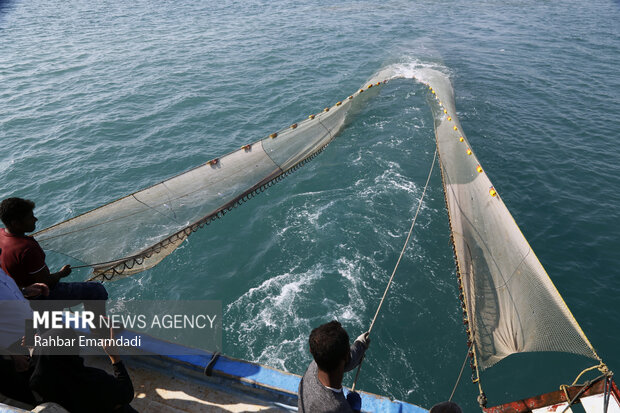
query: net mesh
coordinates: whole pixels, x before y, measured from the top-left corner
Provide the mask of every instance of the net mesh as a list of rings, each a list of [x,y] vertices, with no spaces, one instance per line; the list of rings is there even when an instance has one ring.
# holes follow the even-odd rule
[[[72,257],[93,267],[93,279],[110,280],[123,276],[128,276],[153,267],[173,251],[194,231],[224,214],[240,203],[245,201],[279,180],[321,151],[334,138],[344,125],[347,116],[357,111],[366,100],[378,91],[382,84],[376,83],[357,92],[350,97],[299,123],[259,141],[155,185],[38,232],[35,236],[44,249],[55,251]]]
[[[436,138],[453,240],[470,334],[478,367],[486,369],[512,353],[536,351],[560,351],[580,354],[600,360],[527,242],[471,150],[456,115],[452,88],[448,76],[429,67],[407,72],[390,66],[378,73],[368,82],[375,87],[367,87],[326,110],[278,133],[170,179],[39,232],[35,236],[44,248],[71,256],[93,266],[95,279],[107,280],[130,275],[152,267],[176,249],[190,234],[276,182],[320,152],[340,131],[349,115],[358,111],[365,101],[377,92],[384,79],[404,77],[415,78],[432,89],[431,107],[434,113]],[[83,240],[98,240],[94,244]]]
[[[452,88],[448,78],[444,74],[429,69],[424,71],[423,77],[431,92],[437,142],[453,241],[462,287],[471,340],[475,348],[477,364],[482,369],[486,369],[512,353],[540,351],[558,351],[575,353],[598,359],[597,355],[521,232],[499,195],[482,169],[468,142],[456,115]]]

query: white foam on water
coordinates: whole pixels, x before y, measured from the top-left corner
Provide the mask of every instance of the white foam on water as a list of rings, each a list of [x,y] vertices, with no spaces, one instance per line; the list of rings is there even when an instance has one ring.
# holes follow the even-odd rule
[[[449,72],[446,67],[438,63],[424,62],[414,57],[402,57],[402,62],[389,65],[381,69],[377,72],[369,79],[368,83],[373,83],[385,80],[389,80],[401,78],[410,79],[415,79],[423,83],[428,83],[432,81],[437,77],[449,78]]]
[[[299,230],[303,239],[309,240],[308,231],[305,229],[309,223],[315,230],[321,230],[325,225],[329,225],[330,221],[322,222],[321,220],[322,216],[333,208],[338,207],[338,203],[345,195],[339,195],[344,189],[330,189],[332,190],[307,192],[291,195],[288,200],[297,203],[302,203],[302,205],[298,205],[291,209],[287,215],[283,224],[278,223],[277,236],[282,239],[287,232],[291,231],[295,232],[295,229]],[[323,200],[328,198],[333,200],[325,202]],[[304,200],[297,200],[301,198]]]
[[[278,327],[280,323],[278,317],[283,313],[277,313],[275,309],[282,311],[290,312],[296,308],[293,305],[298,292],[321,277],[322,269],[321,264],[317,264],[314,268],[309,270],[302,274],[290,272],[273,277],[266,280],[256,287],[251,288],[243,295],[227,306],[226,313],[234,309],[246,313],[254,313],[253,317],[246,319],[252,321],[251,323],[241,324],[242,329],[246,330],[255,324],[257,317],[260,321],[261,325],[265,326]]]
[[[410,194],[417,194],[419,190],[415,183],[405,176],[398,172],[398,165],[394,162],[389,162],[390,168],[385,170],[381,175],[375,178],[375,183],[377,186],[377,191],[380,193],[393,191],[395,189],[401,190]]]
[[[364,282],[360,276],[361,270],[360,262],[362,262],[360,254],[356,252],[352,258],[342,257],[338,259],[338,270],[340,275],[347,280],[349,301],[349,305],[344,308],[340,316],[344,320],[355,322],[356,324],[361,323],[360,313],[365,309],[366,305],[360,291],[365,290]],[[355,308],[351,305],[355,303]]]
[[[310,331],[315,327],[330,320],[337,319],[346,326],[354,326],[351,335],[363,330],[368,322],[364,315],[367,311],[367,299],[368,291],[374,291],[374,295],[378,294],[374,287],[376,283],[373,279],[382,270],[375,265],[373,257],[364,257],[358,252],[353,252],[351,256],[343,256],[335,258],[328,265],[317,263],[306,269],[292,268],[287,272],[262,281],[259,285],[250,289],[226,307],[225,311],[227,343],[244,343],[244,349],[249,355],[249,359],[282,369],[296,371],[310,358],[307,348],[307,338]],[[342,286],[342,293],[339,299],[317,297],[316,292],[324,287],[325,277],[331,277],[330,283]],[[265,346],[265,342],[278,344]]]
[[[304,210],[300,211],[299,217],[305,219],[316,228],[318,229],[322,226],[319,225],[319,220],[324,211],[329,209],[336,204],[336,201],[331,201],[326,204],[323,204],[318,206],[313,203],[306,203],[304,206]]]
[[[269,365],[282,370],[288,370],[286,363],[291,355],[297,357],[301,354],[308,353],[308,338],[300,334],[298,337],[292,340],[284,340],[278,341],[265,347],[256,358],[256,361],[260,363]]]
[[[260,336],[274,335],[269,341],[280,342],[286,334],[287,326],[297,325],[301,322],[296,315],[295,296],[302,286],[307,286],[317,277],[310,272],[306,277],[291,273],[286,273],[266,280],[257,287],[252,288],[226,307],[224,317],[226,321],[225,332],[228,337],[227,341],[235,343],[244,343],[244,348],[249,354],[249,359],[255,361],[277,366],[280,360],[287,360],[286,354],[281,354],[277,351],[266,353],[266,349],[262,348]],[[265,354],[269,355],[269,359],[265,360]]]

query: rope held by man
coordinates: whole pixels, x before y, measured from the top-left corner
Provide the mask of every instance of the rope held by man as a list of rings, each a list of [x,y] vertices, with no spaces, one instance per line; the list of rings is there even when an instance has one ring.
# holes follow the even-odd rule
[[[389,280],[381,300],[372,321],[367,334],[370,335],[381,308],[389,290],[395,274],[404,255],[407,246],[411,238],[412,232],[417,220],[427,188],[428,187],[437,156],[437,149],[435,149],[434,155],[426,182],[423,191],[422,195],[419,201],[418,206],[411,225],[410,229],[399,257]],[[354,381],[350,391],[354,392],[364,358],[362,358],[358,367]]]

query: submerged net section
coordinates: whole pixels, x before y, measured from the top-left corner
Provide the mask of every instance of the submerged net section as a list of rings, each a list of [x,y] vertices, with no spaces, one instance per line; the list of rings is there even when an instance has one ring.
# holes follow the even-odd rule
[[[192,233],[273,184],[323,150],[334,138],[344,125],[348,115],[357,111],[365,101],[379,90],[381,81],[366,86],[344,100],[301,122],[254,143],[148,188],[134,193],[36,233],[35,237],[44,248],[70,256],[93,267],[93,279],[110,280],[123,276],[128,276],[153,267],[173,251]]]
[[[475,361],[482,370],[513,353],[540,351],[559,351],[579,354],[600,360],[539,261],[473,153],[456,115],[452,88],[447,75],[428,69],[422,72],[420,80],[428,86],[432,96],[431,105],[434,113],[436,138],[459,275],[459,284],[462,294],[465,319],[468,327],[469,340],[475,350]]]

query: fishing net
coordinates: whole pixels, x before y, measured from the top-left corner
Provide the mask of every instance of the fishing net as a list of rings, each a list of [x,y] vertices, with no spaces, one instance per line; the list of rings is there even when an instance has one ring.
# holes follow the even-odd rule
[[[456,115],[452,88],[447,76],[427,69],[423,74],[433,97],[431,104],[434,113],[436,137],[447,205],[458,268],[470,338],[476,351],[477,364],[482,369],[488,368],[503,358],[514,353],[540,351],[559,351],[579,354],[598,359],[597,355],[534,253],[473,153]]]
[[[254,143],[174,177],[36,233],[35,237],[44,249],[61,252],[93,267],[93,279],[108,280],[130,275],[151,268],[176,249],[190,234],[273,184],[323,150],[342,128],[348,115],[357,111],[364,101],[377,92],[382,84],[376,83],[367,86],[341,102],[301,122]]]
[[[567,307],[472,152],[456,115],[452,88],[447,76],[435,70],[426,68],[415,73],[403,74],[392,68],[386,68],[375,75],[368,86],[341,102],[297,124],[236,151],[148,188],[46,229],[34,235],[44,248],[68,255],[93,266],[93,278],[105,280],[131,275],[152,267],[176,249],[190,234],[276,182],[316,155],[331,142],[344,125],[348,116],[357,111],[366,100],[377,92],[382,82],[377,80],[411,76],[431,87],[437,144],[469,335],[474,350],[477,365],[484,370],[512,353],[536,351],[564,351],[599,358]]]

